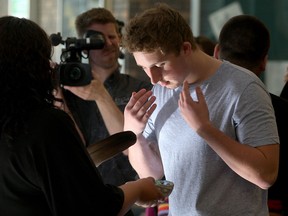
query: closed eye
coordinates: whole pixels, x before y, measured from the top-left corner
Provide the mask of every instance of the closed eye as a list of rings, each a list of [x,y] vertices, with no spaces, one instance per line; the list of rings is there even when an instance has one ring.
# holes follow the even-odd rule
[[[160,68],[165,66],[165,62],[163,62],[155,64],[156,67]]]

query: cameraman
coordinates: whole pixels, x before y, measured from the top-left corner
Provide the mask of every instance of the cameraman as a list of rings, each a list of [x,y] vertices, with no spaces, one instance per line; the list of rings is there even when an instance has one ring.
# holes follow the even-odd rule
[[[124,109],[128,101],[131,96],[132,92],[136,92],[143,88],[149,89],[153,86],[148,82],[138,80],[126,74],[121,74],[118,59],[120,55],[120,48],[121,32],[117,21],[110,11],[104,8],[93,8],[79,15],[76,19],[75,24],[77,32],[79,38],[89,37],[93,37],[93,30],[100,32],[105,36],[105,44],[103,49],[99,49],[91,50],[87,53],[89,57],[89,63],[92,69],[93,80],[88,86],[64,86],[65,91],[63,92],[66,103],[84,137],[87,146],[118,132],[123,131],[124,120],[123,115]],[[117,186],[136,178],[137,174],[130,164],[127,156],[121,153],[111,159],[105,162],[98,167],[101,173],[105,183],[113,184]],[[88,29],[90,35],[86,35]]]

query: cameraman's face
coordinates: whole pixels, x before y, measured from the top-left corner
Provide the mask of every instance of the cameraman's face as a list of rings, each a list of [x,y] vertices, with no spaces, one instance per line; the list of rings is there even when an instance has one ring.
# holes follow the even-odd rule
[[[108,24],[94,24],[90,26],[87,30],[93,30],[101,32],[104,35],[105,39],[105,45],[103,49],[91,50],[90,51],[89,61],[92,67],[95,66],[109,69],[110,68],[118,67],[119,47],[120,39],[118,34],[116,30],[115,24],[111,23],[106,23]]]

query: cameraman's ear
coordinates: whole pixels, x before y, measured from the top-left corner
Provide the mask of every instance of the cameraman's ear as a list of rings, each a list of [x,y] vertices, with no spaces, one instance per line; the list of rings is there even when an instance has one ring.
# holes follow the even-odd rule
[[[219,59],[220,57],[219,56],[220,48],[218,43],[217,43],[214,48],[214,53],[213,54],[214,58]]]

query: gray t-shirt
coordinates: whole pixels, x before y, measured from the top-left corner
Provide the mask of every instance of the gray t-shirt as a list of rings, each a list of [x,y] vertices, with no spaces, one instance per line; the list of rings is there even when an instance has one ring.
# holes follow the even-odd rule
[[[155,85],[153,91],[156,98],[157,108],[150,118],[143,135],[148,139],[158,143],[161,154],[166,179],[175,183],[174,189],[169,198],[169,215],[178,216],[198,215],[205,216],[253,216],[268,216],[267,199],[267,191],[260,188],[244,179],[231,170],[221,158],[211,149],[207,143],[192,130],[181,116],[178,106],[179,95],[183,86],[173,89],[164,88],[159,85]],[[213,76],[201,84],[201,88],[204,93],[213,125],[230,137],[240,142],[254,147],[279,142],[274,113],[269,94],[260,79],[251,72],[228,62],[224,62]],[[190,85],[191,96],[196,100],[195,85]]]

